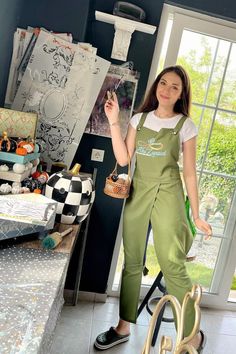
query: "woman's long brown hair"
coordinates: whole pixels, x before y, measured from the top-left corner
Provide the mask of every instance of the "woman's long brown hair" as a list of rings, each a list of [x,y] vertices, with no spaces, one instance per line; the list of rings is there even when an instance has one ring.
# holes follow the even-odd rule
[[[179,65],[174,65],[176,66],[171,66],[164,69],[159,73],[151,87],[144,101],[141,105],[136,112],[149,112],[158,108],[159,103],[156,96],[156,91],[158,84],[164,74],[171,72],[176,73],[180,78],[182,82],[182,91],[180,99],[177,100],[174,107],[174,112],[183,114],[185,116],[190,116],[191,100],[191,86],[188,74],[183,67]]]

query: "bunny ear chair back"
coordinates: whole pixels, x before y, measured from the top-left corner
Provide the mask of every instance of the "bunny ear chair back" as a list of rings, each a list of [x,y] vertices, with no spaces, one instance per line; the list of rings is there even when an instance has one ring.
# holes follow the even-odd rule
[[[161,310],[166,303],[170,302],[175,313],[177,322],[177,329],[175,346],[173,349],[173,342],[171,337],[163,335],[160,341],[158,354],[164,354],[170,352],[174,354],[180,354],[186,352],[190,354],[198,354],[198,351],[189,343],[195,336],[199,332],[201,316],[200,307],[199,305],[201,300],[202,294],[202,288],[198,285],[193,285],[191,291],[186,293],[183,302],[182,307],[176,297],[168,294],[162,297],[158,302],[152,316],[145,344],[143,349],[142,354],[151,354],[151,348],[152,338],[154,333],[155,325]],[[195,316],[195,322],[192,331],[188,337],[184,337],[183,334],[185,315],[187,305],[189,300],[194,300]]]

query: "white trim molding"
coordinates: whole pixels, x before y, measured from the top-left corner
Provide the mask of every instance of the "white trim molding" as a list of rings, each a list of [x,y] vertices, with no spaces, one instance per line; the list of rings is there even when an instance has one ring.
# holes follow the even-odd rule
[[[156,27],[151,25],[136,21],[117,16],[105,13],[99,11],[95,11],[95,16],[96,20],[104,22],[111,24],[114,24],[115,31],[111,56],[111,58],[116,59],[123,61],[126,61],[131,40],[132,35],[135,30],[138,31],[150,34],[154,34],[156,30]]]

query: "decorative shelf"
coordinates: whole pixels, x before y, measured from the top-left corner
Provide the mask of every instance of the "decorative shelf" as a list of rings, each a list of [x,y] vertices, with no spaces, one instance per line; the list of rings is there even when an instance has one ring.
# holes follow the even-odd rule
[[[19,163],[23,164],[29,161],[35,160],[35,159],[40,157],[40,153],[31,153],[24,156],[18,155],[16,153],[4,152],[1,151],[0,154],[0,160],[11,162]]]
[[[115,32],[112,51],[111,58],[126,61],[132,34],[135,30],[146,33],[150,34],[154,34],[156,30],[156,27],[151,25],[136,21],[98,11],[95,11],[95,16],[96,20],[114,25]]]
[[[156,30],[156,26],[154,26],[140,22],[128,19],[114,15],[113,15],[98,11],[95,11],[95,16],[96,20],[116,25],[117,23],[119,26],[119,23],[122,24],[126,25],[128,27],[135,27],[135,30],[146,33],[150,34],[154,34]]]
[[[12,171],[0,171],[0,179],[15,182],[20,182],[24,180],[26,178],[30,176],[31,172],[31,170],[27,170],[22,173],[16,173]]]

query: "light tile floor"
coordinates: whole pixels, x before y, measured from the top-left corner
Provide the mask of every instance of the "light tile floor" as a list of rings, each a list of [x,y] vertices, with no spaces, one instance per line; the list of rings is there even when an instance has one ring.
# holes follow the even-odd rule
[[[110,326],[115,325],[118,319],[118,298],[108,297],[106,303],[79,302],[77,306],[64,306],[57,326],[51,354],[97,354],[101,352],[94,349],[93,344],[96,337],[100,332],[107,330]],[[201,311],[202,315],[202,320],[201,327],[205,332],[207,336],[207,343],[203,354],[236,354],[236,312],[226,311],[220,311],[203,308]],[[139,317],[136,325],[132,325],[131,330],[132,334],[129,341],[105,351],[104,354],[141,354],[146,337],[150,318],[145,308]],[[162,322],[159,337],[164,334],[169,335],[175,338],[174,324]],[[158,340],[156,346],[152,350],[152,354],[157,353]]]

